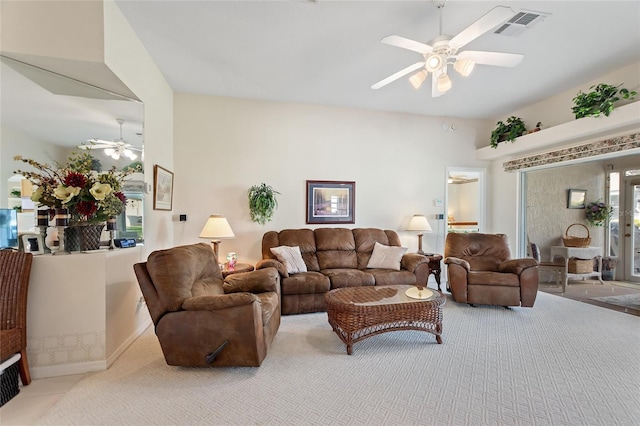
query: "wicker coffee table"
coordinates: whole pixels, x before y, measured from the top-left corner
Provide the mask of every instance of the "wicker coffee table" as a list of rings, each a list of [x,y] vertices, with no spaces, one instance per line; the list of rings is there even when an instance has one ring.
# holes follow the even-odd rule
[[[347,346],[347,353],[351,356],[353,344],[368,337],[385,332],[401,330],[417,330],[435,334],[438,345],[442,343],[442,307],[445,303],[446,299],[439,291],[424,288],[423,292],[432,293],[427,299],[414,299],[405,295],[405,291],[415,286],[401,285],[379,286],[350,287],[331,290],[325,296],[328,320],[336,334]]]

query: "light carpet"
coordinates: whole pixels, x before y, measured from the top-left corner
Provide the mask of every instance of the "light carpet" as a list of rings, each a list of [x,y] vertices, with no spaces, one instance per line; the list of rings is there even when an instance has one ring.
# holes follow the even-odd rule
[[[44,425],[365,425],[639,425],[640,418],[640,318],[630,315],[540,292],[534,308],[471,307],[448,300],[444,308],[443,345],[437,345],[433,335],[417,331],[392,332],[379,335],[355,344],[353,356],[346,355],[345,347],[329,326],[325,313],[285,316],[267,357],[260,368],[189,369],[166,366],[156,337],[149,333],[138,339],[109,370],[88,377],[77,384],[38,421]]]
[[[640,294],[625,294],[627,295],[607,296],[601,297],[597,297],[589,298],[592,300],[606,303],[627,308],[631,309],[640,310]]]

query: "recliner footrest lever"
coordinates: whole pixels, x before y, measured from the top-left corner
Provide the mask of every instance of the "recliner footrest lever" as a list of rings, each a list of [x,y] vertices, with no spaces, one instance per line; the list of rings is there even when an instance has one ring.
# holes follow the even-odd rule
[[[206,359],[207,364],[212,364],[215,360],[215,359],[226,346],[229,342],[229,340],[225,340],[218,348],[211,353],[207,355],[205,361]]]

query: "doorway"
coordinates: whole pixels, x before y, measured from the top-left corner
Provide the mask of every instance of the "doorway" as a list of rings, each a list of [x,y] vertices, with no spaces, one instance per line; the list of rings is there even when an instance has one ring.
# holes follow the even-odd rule
[[[447,222],[447,232],[484,232],[485,224],[486,170],[481,168],[447,167],[447,184],[445,194],[445,209]]]
[[[630,178],[624,186],[625,190],[625,208],[621,218],[622,230],[624,239],[625,259],[625,265],[624,280],[640,283],[640,176],[633,174],[624,178]],[[625,173],[636,172],[640,174],[640,170],[628,171]]]

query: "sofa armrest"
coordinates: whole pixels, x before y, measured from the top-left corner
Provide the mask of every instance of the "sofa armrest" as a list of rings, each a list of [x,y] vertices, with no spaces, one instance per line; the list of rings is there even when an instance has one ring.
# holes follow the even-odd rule
[[[498,267],[498,271],[505,273],[513,273],[519,275],[526,269],[532,267],[537,266],[537,262],[532,258],[523,258],[521,259],[514,259],[503,261]]]
[[[430,259],[426,256],[416,253],[407,253],[402,256],[401,262],[401,269],[407,270],[411,272],[415,272],[416,268],[421,264],[425,263],[428,264]]]
[[[182,305],[183,310],[194,311],[205,310],[209,311],[220,310],[238,306],[248,305],[260,299],[254,294],[243,292],[245,293],[240,293],[217,295],[208,295],[192,297],[185,300]]]
[[[444,263],[448,265],[458,265],[462,267],[468,272],[470,271],[470,264],[466,260],[458,258],[452,257],[448,257],[444,259]]]
[[[275,268],[282,277],[285,278],[289,277],[289,275],[286,266],[281,262],[276,259],[261,259],[256,265],[255,269],[258,270],[271,267]]]
[[[270,267],[254,271],[228,275],[224,280],[223,287],[225,294],[244,292],[254,293],[273,292],[279,293],[280,277],[278,271],[274,268]]]

